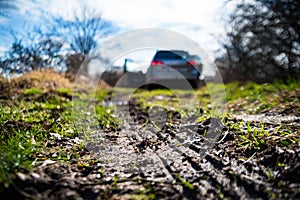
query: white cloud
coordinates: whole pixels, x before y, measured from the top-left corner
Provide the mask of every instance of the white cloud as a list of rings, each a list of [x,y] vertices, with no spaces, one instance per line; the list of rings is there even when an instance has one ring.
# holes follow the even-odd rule
[[[123,25],[132,26],[139,28],[147,26],[156,26],[164,22],[189,23],[202,24],[206,24],[212,21],[215,13],[218,9],[223,3],[219,0],[184,0],[186,1],[178,0],[154,0],[150,1],[132,0],[123,1],[117,0],[104,0],[100,1],[96,0],[91,0],[86,3],[91,7],[98,8],[102,10],[104,16],[120,23],[119,25]]]
[[[84,1],[80,0],[48,0],[50,1],[38,0],[33,1],[25,0],[20,0],[19,3],[23,5],[18,6],[20,10],[20,14],[30,17],[33,21],[38,21],[43,14],[43,11],[49,12],[56,16],[60,16],[66,19],[71,19],[77,11],[86,6],[102,13],[103,17],[112,21],[119,27],[121,32],[128,31],[140,28],[163,28],[183,34],[199,44],[211,55],[214,56],[212,53],[220,47],[215,36],[224,35],[223,25],[219,20],[219,15],[224,13],[227,8],[224,8],[224,4],[225,0],[153,0],[128,0],[124,1],[120,0],[88,0]]]
[[[100,12],[104,18],[113,21],[120,29],[121,33],[124,32],[142,28],[162,28],[174,31],[185,36],[199,44],[209,56],[214,58],[215,56],[214,52],[219,49],[218,38],[224,36],[225,32],[222,21],[220,23],[221,15],[225,13],[227,8],[224,8],[224,4],[225,0],[153,0],[144,1],[138,0],[128,0],[124,1],[118,0],[90,0],[86,1],[76,0],[56,0],[44,1],[40,0],[40,6],[45,8],[54,15],[63,17],[70,20],[75,14],[74,10],[79,10],[85,6]]]
[[[214,36],[224,35],[223,25],[219,20],[219,13],[224,13],[224,0],[214,0],[150,0],[146,1],[136,0],[129,0],[125,1],[117,0],[93,0],[85,1],[63,0],[65,1],[58,0],[44,1],[40,0],[41,4],[45,7],[52,13],[57,16],[61,16],[68,19],[72,18],[74,11],[86,6],[94,9],[102,13],[103,17],[112,21],[121,28],[121,32],[142,28],[163,28],[175,31],[185,35],[198,43],[211,54],[219,48],[218,42]]]
[[[3,57],[5,53],[8,49],[6,47],[0,46],[0,57]]]

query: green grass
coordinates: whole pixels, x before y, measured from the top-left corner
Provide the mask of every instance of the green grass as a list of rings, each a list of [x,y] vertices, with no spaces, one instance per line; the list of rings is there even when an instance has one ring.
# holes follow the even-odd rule
[[[0,167],[0,183],[8,180],[10,173],[14,173],[17,169],[26,168],[30,168],[33,160],[29,158],[39,147],[40,143],[36,144],[36,139],[39,134],[38,131],[29,133],[31,132],[20,130],[12,130],[11,132],[7,132],[2,135],[0,145],[1,158],[0,159],[1,164]]]
[[[194,190],[194,186],[188,181],[181,177],[177,174],[175,174],[177,181],[178,184],[182,185],[190,190]]]
[[[95,99],[96,99],[100,102],[102,102],[104,99],[110,92],[109,90],[101,89],[103,88],[98,88],[97,90],[96,88],[95,95]]]
[[[101,103],[112,91],[101,89],[79,93],[65,88],[59,88],[49,94],[42,90],[35,88],[23,90],[22,95],[27,98],[16,100],[6,100],[1,102],[0,107],[0,185],[5,185],[9,184],[11,176],[22,169],[32,168],[32,162],[36,159],[35,155],[45,150],[45,146],[51,139],[50,133],[56,133],[63,137],[72,138],[81,134],[86,134],[87,138],[93,126],[102,128],[106,131],[117,131],[121,122],[113,114],[113,108],[104,107]],[[212,93],[216,94],[221,93],[220,96],[225,103],[223,104],[228,107],[228,112],[257,113],[273,109],[280,110],[293,104],[295,110],[300,108],[299,95],[300,97],[300,80],[287,80],[287,83],[280,82],[276,82],[272,84],[262,84],[248,83],[244,84],[238,83],[232,83],[225,85],[211,83],[193,92],[189,91],[192,97],[186,97],[188,91],[162,89],[153,91],[137,90],[133,95],[144,109],[159,105],[171,110],[179,111],[183,117],[187,117],[189,112],[203,110],[205,111],[195,120],[200,122],[205,120],[214,113],[211,109]],[[235,133],[235,143],[237,147],[248,148],[253,148],[258,151],[262,150],[268,145],[274,144],[289,147],[300,143],[299,136],[300,130],[291,130],[283,126],[279,125],[271,132],[265,128],[265,124],[261,123],[259,127],[241,121],[226,124],[229,129]],[[58,149],[57,157],[50,158],[67,162],[71,158],[79,158],[77,151],[84,148],[84,144],[80,144],[71,150],[71,156],[65,152],[63,148]],[[183,185],[191,190],[194,188],[188,181],[178,177],[177,183]],[[156,198],[152,190],[136,196],[135,198],[143,198],[145,194],[149,199]],[[77,163],[82,167],[89,167],[89,162],[83,162],[81,161]],[[285,164],[278,161],[277,165],[282,168]],[[181,102],[181,99],[187,99],[187,102]],[[124,94],[130,90],[123,89]],[[188,104],[189,100],[197,101]],[[161,95],[164,98],[156,98]],[[224,88],[226,93],[222,94]],[[74,96],[73,101],[70,97]],[[46,98],[38,98],[44,96]]]
[[[23,104],[19,104],[19,106],[11,107],[6,106],[2,106],[0,110],[0,118],[1,122],[0,131],[1,136],[0,147],[1,156],[0,159],[0,183],[7,181],[9,178],[9,174],[16,172],[17,169],[26,168],[30,167],[33,160],[32,154],[39,150],[41,144],[45,137],[47,133],[42,124],[37,123],[48,114],[43,113],[29,112]],[[23,111],[24,115],[21,115]]]
[[[249,113],[258,113],[269,110],[273,108],[286,106],[288,107],[290,103],[300,108],[300,102],[297,100],[300,93],[300,79],[298,80],[289,80],[285,83],[281,81],[277,81],[273,83],[259,84],[254,83],[250,82],[246,83],[230,83],[225,85],[226,91],[226,102],[228,105],[232,105],[234,111],[239,110],[243,110]]]
[[[178,99],[171,103],[170,102],[170,98],[174,97],[177,98],[172,90],[164,89],[158,89],[156,90],[150,90],[152,91],[145,90],[141,90],[135,91],[135,93],[133,95],[134,98],[138,99],[138,103],[140,104],[142,108],[146,109],[148,107],[161,105],[159,106],[174,106],[172,107],[178,106]],[[161,97],[162,98],[157,98],[157,97]]]
[[[45,93],[39,89],[34,88],[27,89],[22,92],[26,97],[26,99],[12,100],[0,105],[0,177],[0,188],[10,184],[12,175],[23,169],[30,169],[36,159],[41,159],[36,156],[41,154],[46,149],[45,145],[54,138],[49,133],[55,133],[63,137],[73,138],[78,135],[78,126],[74,126],[74,123],[79,123],[89,117],[95,118],[99,121],[95,124],[107,127],[117,127],[116,119],[105,109],[98,105],[92,105],[86,101],[95,98],[95,93],[91,92],[89,93],[75,94],[78,99],[73,101],[70,100],[72,93],[71,89],[60,88],[53,92]],[[83,144],[79,144],[66,151],[63,146],[57,148],[56,156],[42,159],[48,159],[64,161],[68,161],[72,158],[80,158],[78,151],[83,148]],[[92,113],[94,116],[87,115],[86,110],[87,104],[96,108],[96,112]],[[103,99],[109,93],[105,91],[98,94],[97,99]],[[37,98],[40,95],[44,95],[47,97],[41,99]],[[74,112],[73,106],[78,108],[78,112]],[[87,167],[88,162],[84,163],[79,163]],[[84,131],[89,132],[86,128]]]
[[[269,132],[264,129],[264,124],[261,124],[261,128],[253,127],[251,127],[250,123],[247,123],[247,131],[245,132],[241,132],[239,133],[239,137],[238,146],[242,146],[246,148],[250,146],[255,148],[253,149],[262,150],[267,147],[265,138],[268,136],[269,136]]]
[[[213,111],[213,109],[224,108],[229,108],[228,112],[236,112],[243,111],[250,114],[258,113],[282,106],[287,106],[291,102],[300,107],[300,102],[296,100],[300,93],[300,81],[296,80],[289,80],[285,83],[278,81],[274,83],[263,84],[259,84],[251,82],[245,83],[230,83],[225,85],[218,83],[210,83],[194,91],[189,91],[192,95],[196,95],[198,102],[191,104],[196,105],[206,111]],[[143,108],[160,105],[166,108],[174,109],[180,111],[185,107],[188,107],[189,104],[185,104],[185,102],[181,102],[182,98],[181,97],[187,94],[187,91],[178,90],[158,89],[160,90],[147,91],[141,90],[136,92],[133,96],[138,99],[138,101]],[[159,96],[165,97],[160,99],[154,99]],[[174,101],[170,101],[171,97],[173,97]],[[192,105],[189,109],[195,109]],[[218,107],[212,108],[213,104]],[[192,101],[192,98],[188,99]]]
[[[65,94],[72,95],[72,89],[68,88],[57,88],[56,91],[58,94],[65,95]]]
[[[171,111],[170,110],[179,112],[183,118],[184,118],[188,117],[190,113],[195,111],[195,109],[199,108],[199,103],[197,97],[197,91],[188,90],[190,91],[175,89],[159,89],[155,90],[150,90],[152,91],[144,90],[136,90],[132,97],[137,99],[138,103],[141,107],[142,108],[149,111],[154,107],[162,107],[166,109],[167,111]]]
[[[25,96],[38,95],[43,93],[43,90],[38,88],[28,88],[30,89],[25,89],[23,92],[23,93]]]
[[[111,108],[107,108],[97,105],[96,104],[95,109],[96,117],[99,122],[100,127],[108,130],[112,130],[114,131],[118,129],[120,123],[117,118],[115,118],[112,114],[112,110]]]

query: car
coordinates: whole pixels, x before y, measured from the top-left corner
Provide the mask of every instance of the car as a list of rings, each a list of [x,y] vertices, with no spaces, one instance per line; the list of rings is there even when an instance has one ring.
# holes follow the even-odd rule
[[[155,54],[148,69],[146,73],[146,83],[151,86],[155,84],[162,85],[166,82],[179,85],[183,85],[189,82],[190,86],[194,88],[198,87],[199,80],[202,70],[202,66],[200,57],[196,55],[191,55],[189,52],[181,50],[158,50]]]

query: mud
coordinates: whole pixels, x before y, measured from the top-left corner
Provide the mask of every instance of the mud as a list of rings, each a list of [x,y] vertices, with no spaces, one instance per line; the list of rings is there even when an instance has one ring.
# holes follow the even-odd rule
[[[118,105],[118,116],[122,121],[120,130],[112,131],[97,130],[91,136],[95,139],[88,143],[84,149],[80,149],[75,145],[81,140],[77,138],[62,138],[54,137],[41,157],[52,157],[51,153],[47,152],[47,148],[54,148],[63,147],[65,152],[77,151],[80,157],[66,162],[51,162],[41,161],[35,165],[31,171],[22,171],[13,177],[13,185],[1,192],[1,199],[128,199],[227,199],[300,199],[300,159],[299,136],[299,118],[295,116],[266,117],[266,114],[259,116],[232,115],[226,118],[224,122],[217,118],[209,118],[199,122],[195,122],[196,117],[203,115],[203,110],[192,113],[187,119],[178,112],[158,107],[142,109],[135,98],[127,102],[122,101],[110,103],[106,103],[107,106]],[[246,134],[249,122],[252,128],[261,129],[261,122],[265,123],[264,129],[270,134],[262,136],[257,136],[259,141],[264,140],[256,145],[250,142],[251,136],[247,136],[249,141],[239,135]],[[279,125],[284,129],[288,129],[296,132],[296,134],[283,136],[275,130]],[[231,125],[236,123],[241,123],[240,128]]]

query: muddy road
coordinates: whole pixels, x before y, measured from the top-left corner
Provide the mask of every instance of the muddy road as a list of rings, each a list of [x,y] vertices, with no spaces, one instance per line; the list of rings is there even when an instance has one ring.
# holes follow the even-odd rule
[[[140,103],[137,97],[115,101],[109,98],[104,101],[94,103],[108,107],[114,107],[114,116],[121,122],[118,128],[107,127],[91,131],[90,141],[80,136],[73,138],[62,138],[58,135],[53,134],[52,140],[44,147],[43,157],[52,157],[55,152],[50,150],[54,148],[59,148],[65,152],[76,151],[80,157],[71,159],[67,162],[45,160],[31,170],[17,173],[13,180],[13,185],[1,192],[2,199],[128,199],[258,199],[300,199],[300,149],[299,134],[300,116],[297,111],[293,112],[276,114],[267,112],[261,115],[246,115],[242,113],[228,114],[220,118],[209,115],[206,109],[196,109],[183,113],[175,109],[160,105],[144,107]],[[166,95],[160,98],[167,98],[170,103],[176,97]],[[83,141],[86,147],[81,148],[78,144]]]

